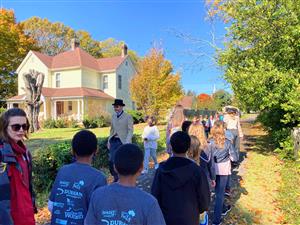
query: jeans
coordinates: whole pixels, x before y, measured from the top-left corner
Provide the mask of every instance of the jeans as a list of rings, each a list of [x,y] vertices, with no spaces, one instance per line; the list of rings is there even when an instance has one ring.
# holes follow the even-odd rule
[[[156,149],[150,148],[145,148],[144,163],[144,170],[148,170],[149,166],[149,162],[150,154],[156,166],[158,164],[156,154]]]
[[[233,145],[235,150],[237,151],[239,157],[240,153],[240,139],[239,134],[237,129],[229,129],[229,130],[232,134],[234,136],[233,141]],[[230,190],[231,188],[231,175],[229,175],[228,180],[226,186],[226,190]],[[232,172],[232,169],[231,170]]]
[[[224,206],[224,199],[225,187],[228,179],[228,175],[216,175],[216,181],[215,194],[216,198],[215,199],[214,214],[213,223],[215,224],[219,224],[221,221],[221,216]]]
[[[240,148],[240,139],[239,134],[237,129],[227,129],[233,134],[234,138],[233,141],[233,145],[239,156]]]
[[[111,174],[114,178],[114,182],[116,182],[118,179],[118,175],[114,169],[114,160],[115,154],[117,150],[122,144],[122,143],[119,138],[116,138],[112,137],[109,142],[110,142],[109,157],[109,170]]]

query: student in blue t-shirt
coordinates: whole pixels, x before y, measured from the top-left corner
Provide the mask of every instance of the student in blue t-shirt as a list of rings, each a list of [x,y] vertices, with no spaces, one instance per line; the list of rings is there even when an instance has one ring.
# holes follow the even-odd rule
[[[165,223],[163,215],[156,199],[151,195],[139,189],[136,185],[136,181],[143,169],[143,153],[136,144],[124,144],[118,148],[115,155],[114,162],[115,169],[118,174],[119,181],[106,186],[98,188],[92,195],[87,215],[85,221],[85,225],[165,225]]]
[[[71,224],[77,225],[84,224],[84,220],[86,216],[92,192],[98,187],[106,185],[107,181],[103,173],[91,166],[93,158],[97,149],[97,139],[94,133],[87,130],[82,130],[75,134],[72,140],[72,150],[76,158],[76,162],[63,166],[59,171],[52,188],[48,203],[48,208],[52,215],[51,218],[51,224],[58,224],[62,225]]]

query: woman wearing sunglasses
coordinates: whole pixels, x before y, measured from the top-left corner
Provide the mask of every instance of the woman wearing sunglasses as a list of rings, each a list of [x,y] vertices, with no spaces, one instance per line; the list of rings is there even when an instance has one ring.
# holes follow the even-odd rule
[[[34,214],[35,210],[31,181],[31,155],[24,144],[24,140],[27,136],[29,127],[29,123],[25,113],[22,109],[16,108],[12,108],[3,113],[0,118],[0,224],[12,225],[10,224],[19,225],[35,225]]]

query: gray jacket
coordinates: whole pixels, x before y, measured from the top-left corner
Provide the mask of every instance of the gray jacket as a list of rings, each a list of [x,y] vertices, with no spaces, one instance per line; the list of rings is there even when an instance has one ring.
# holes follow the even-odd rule
[[[133,130],[133,120],[131,116],[124,111],[118,119],[117,114],[114,113],[112,117],[112,121],[111,126],[109,140],[114,136],[118,136],[123,144],[130,143],[132,142]]]

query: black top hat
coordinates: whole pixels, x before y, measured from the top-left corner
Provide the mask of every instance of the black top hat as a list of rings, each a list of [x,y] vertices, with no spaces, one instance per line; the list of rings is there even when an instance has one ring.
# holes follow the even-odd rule
[[[233,108],[228,108],[226,109],[227,113],[237,113],[237,109]]]
[[[111,105],[125,106],[125,104],[124,104],[122,99],[115,99],[114,103]]]

